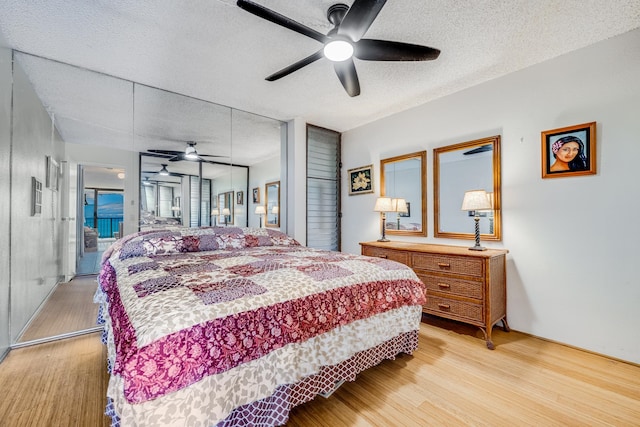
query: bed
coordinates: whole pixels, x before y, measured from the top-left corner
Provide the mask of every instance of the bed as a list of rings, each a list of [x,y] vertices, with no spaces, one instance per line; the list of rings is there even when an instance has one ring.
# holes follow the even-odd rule
[[[226,227],[202,227],[139,232],[116,241],[103,255],[95,301],[100,304],[100,322],[104,324],[103,340],[107,346],[109,376],[107,413],[115,426],[225,426],[240,425],[273,426],[286,424],[290,408],[329,393],[345,381],[353,381],[358,373],[402,352],[410,353],[417,348],[417,336],[425,294],[424,286],[412,270],[402,264],[383,259],[307,248],[281,232],[269,229]]]

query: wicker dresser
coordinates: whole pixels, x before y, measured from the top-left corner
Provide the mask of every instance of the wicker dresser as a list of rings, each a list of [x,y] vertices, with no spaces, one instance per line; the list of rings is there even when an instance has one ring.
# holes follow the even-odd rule
[[[478,326],[484,332],[487,348],[494,350],[494,345],[491,339],[492,327],[501,320],[505,330],[510,331],[506,318],[506,259],[507,250],[497,250],[473,251],[465,247],[457,246],[395,242],[375,242],[360,243],[363,255],[380,257],[400,262],[411,267],[427,287],[427,300],[422,312],[451,319]]]

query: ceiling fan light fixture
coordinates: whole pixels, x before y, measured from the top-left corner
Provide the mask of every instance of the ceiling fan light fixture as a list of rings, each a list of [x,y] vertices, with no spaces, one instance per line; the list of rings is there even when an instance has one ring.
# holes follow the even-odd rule
[[[186,149],[185,152],[185,158],[191,160],[197,160],[198,158],[198,154],[194,146],[195,145],[189,144]]]
[[[354,52],[354,48],[352,44],[346,40],[340,39],[335,39],[328,42],[324,47],[323,52],[326,58],[330,60],[335,62],[339,62],[344,61],[352,57]]]
[[[163,176],[168,176],[169,174],[169,172],[166,167],[168,165],[163,164],[162,167],[162,168],[158,173]]]

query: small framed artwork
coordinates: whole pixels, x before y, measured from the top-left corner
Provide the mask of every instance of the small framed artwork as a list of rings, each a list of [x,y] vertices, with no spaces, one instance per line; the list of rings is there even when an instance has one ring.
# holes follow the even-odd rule
[[[32,176],[32,187],[31,210],[31,216],[39,216],[42,212],[42,182],[36,178]]]
[[[542,154],[542,178],[552,178],[596,174],[596,122],[582,124],[541,132]]]
[[[46,187],[54,191],[58,191],[58,186],[59,166],[57,162],[50,156],[46,156]]]
[[[236,204],[239,205],[243,205],[244,196],[244,192],[242,191],[238,191],[236,194]]]
[[[260,203],[260,192],[259,187],[255,187],[257,188],[253,188],[252,193],[252,200],[254,204]]]
[[[372,193],[374,192],[373,185],[373,165],[367,165],[367,166],[351,169],[348,170],[349,184],[349,195],[354,195]]]
[[[410,209],[410,202],[406,202],[407,210],[406,212],[399,212],[398,215],[400,217],[409,217],[411,216]]]

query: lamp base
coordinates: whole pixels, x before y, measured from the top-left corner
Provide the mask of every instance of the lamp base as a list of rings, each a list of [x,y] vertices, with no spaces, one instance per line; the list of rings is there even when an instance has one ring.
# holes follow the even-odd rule
[[[467,249],[472,250],[479,251],[483,251],[487,250],[487,248],[480,246],[472,246],[474,247],[470,247]]]
[[[390,240],[386,238],[385,239],[384,237],[377,240],[379,242],[389,242]]]

